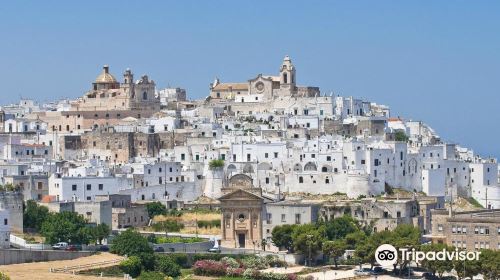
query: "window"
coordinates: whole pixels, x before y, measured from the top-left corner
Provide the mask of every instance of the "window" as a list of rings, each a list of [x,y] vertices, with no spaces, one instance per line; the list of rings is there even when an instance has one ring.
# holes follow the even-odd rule
[[[438,231],[441,232],[443,231],[443,225],[442,224],[438,224]]]
[[[76,191],[77,189],[77,185],[72,185],[72,191]]]
[[[399,211],[397,211],[397,218],[401,218],[401,212]]]
[[[286,222],[286,215],[285,214],[281,214],[281,222],[284,222],[282,223]]]
[[[267,224],[271,224],[272,222],[272,215],[271,213],[267,213],[266,216],[266,222]]]
[[[185,160],[185,154],[183,154],[185,153],[181,154],[181,160]]]
[[[327,156],[326,159],[327,161],[331,161],[331,156]]]
[[[91,184],[87,184],[86,187],[87,190],[91,190]]]
[[[361,164],[365,165],[363,164],[365,164],[365,160],[363,158],[361,161]]]
[[[147,100],[148,99],[147,94],[147,92],[143,92],[143,100]]]
[[[270,181],[268,176],[267,178],[266,176],[265,180],[266,184],[269,184],[269,180]]]
[[[301,214],[295,214],[295,224],[301,224]]]
[[[303,183],[303,178],[301,175],[299,178],[299,183]],[[499,233],[500,235],[500,230]]]
[[[91,200],[91,196],[87,196],[86,199],[86,200],[90,201]]]
[[[269,154],[268,156],[268,153],[266,153],[264,154],[265,158],[268,158]]]
[[[4,225],[8,225],[8,219],[6,218],[4,218]]]
[[[274,152],[274,158],[278,158],[278,152]]]
[[[37,184],[38,190],[41,190],[43,187],[43,183],[42,182],[38,182]]]

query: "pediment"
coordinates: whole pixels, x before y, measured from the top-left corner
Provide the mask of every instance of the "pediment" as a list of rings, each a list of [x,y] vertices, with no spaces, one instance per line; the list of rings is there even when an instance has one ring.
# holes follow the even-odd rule
[[[236,189],[235,191],[231,192],[220,197],[219,200],[253,200],[260,201],[264,199],[260,196],[242,189]]]

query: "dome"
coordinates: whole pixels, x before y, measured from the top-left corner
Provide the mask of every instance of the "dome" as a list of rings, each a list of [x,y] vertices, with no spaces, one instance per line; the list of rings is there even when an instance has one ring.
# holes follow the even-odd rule
[[[96,78],[95,83],[117,83],[117,81],[114,76],[109,73],[109,67],[108,65],[104,65],[103,68],[103,72]]]

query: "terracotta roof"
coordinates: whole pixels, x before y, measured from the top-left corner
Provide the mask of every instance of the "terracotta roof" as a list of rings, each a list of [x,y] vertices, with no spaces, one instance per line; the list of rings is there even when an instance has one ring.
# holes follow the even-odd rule
[[[242,90],[248,90],[248,84],[246,83],[220,83],[213,88],[214,91],[226,91],[232,89],[233,91]]]

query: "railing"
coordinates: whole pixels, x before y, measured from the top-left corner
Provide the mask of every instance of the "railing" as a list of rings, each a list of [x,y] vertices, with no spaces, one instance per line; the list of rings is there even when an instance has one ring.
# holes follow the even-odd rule
[[[92,263],[87,264],[72,266],[66,266],[62,268],[50,268],[49,271],[53,273],[73,273],[73,274],[78,271],[89,268],[97,268],[106,265],[116,264],[121,262],[124,259],[116,259],[114,260],[107,261]]]

